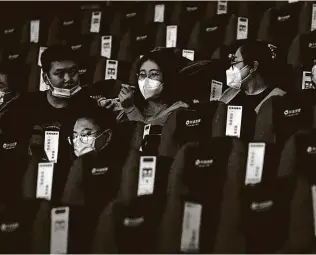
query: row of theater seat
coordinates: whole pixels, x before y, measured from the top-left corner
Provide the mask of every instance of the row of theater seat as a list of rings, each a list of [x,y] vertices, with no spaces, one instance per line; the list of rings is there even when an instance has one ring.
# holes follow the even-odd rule
[[[309,32],[312,28],[312,10],[313,4],[309,2],[302,3],[270,2],[261,3],[251,2],[241,2],[213,1],[215,2],[153,3],[143,3],[139,2],[119,4],[115,3],[89,6],[92,10],[82,10],[78,4],[69,5],[49,15],[43,15],[43,20],[39,19],[40,25],[39,33],[30,33],[31,27],[35,28],[37,24],[33,23],[39,13],[31,17],[20,17],[9,20],[3,20],[2,35],[5,39],[3,43],[11,44],[23,43],[32,41],[48,46],[65,41],[74,42],[81,35],[93,34],[110,35],[121,37],[130,29],[138,29],[143,31],[134,31],[135,33],[144,32],[144,27],[153,23],[162,23],[166,25],[176,25],[180,27],[184,40],[179,40],[180,48],[187,46],[187,42],[200,39],[194,37],[198,32],[200,26],[208,28],[205,32],[214,32],[216,25],[221,28],[217,30],[228,30],[222,37],[223,43],[228,44],[236,39],[236,17],[243,17],[248,19],[247,33],[250,39],[254,39],[258,36],[261,40],[268,38],[278,44],[278,39],[289,42],[297,34]],[[97,25],[95,29],[91,22],[94,18]],[[289,36],[282,39],[281,33]],[[46,14],[47,10],[38,11]],[[291,34],[286,33],[290,27]],[[192,29],[196,31],[192,35]]]
[[[236,105],[227,105],[217,101],[193,104],[187,109],[179,109],[172,113],[163,127],[138,123],[132,126],[134,133],[128,158],[123,167],[119,196],[111,194],[110,183],[97,174],[70,171],[65,187],[59,187],[59,177],[66,178],[62,173],[53,179],[53,188],[72,192],[63,195],[61,201],[52,197],[49,201],[35,198],[38,178],[37,162],[31,162],[23,178],[23,201],[12,201],[0,207],[0,253],[182,253],[305,253],[315,252],[315,190],[314,171],[316,145],[315,124],[315,91],[307,89],[300,93],[270,98],[258,113]],[[113,33],[113,49],[117,47],[110,60],[118,60],[117,78],[110,69],[107,78],[113,79],[104,83],[107,67],[114,68],[106,57],[100,56],[102,35],[79,35],[90,42],[81,51],[78,43],[72,44],[82,59],[80,68],[83,84],[98,83],[117,96],[121,82],[115,79],[132,82],[134,60],[144,46],[136,46],[129,42],[142,35],[135,35],[133,28],[125,28],[117,34]],[[245,17],[257,17],[258,12],[263,15],[262,24],[258,21],[259,34],[264,34],[264,24],[272,17],[281,22],[289,22],[283,26],[272,25],[265,27],[274,31],[266,39],[282,50],[275,53],[277,57],[281,56],[280,66],[286,62],[287,49],[297,32],[287,33],[285,29],[304,17],[309,21],[313,3],[286,3],[287,8],[268,10],[270,3],[265,3],[266,9],[259,7],[257,12],[250,11]],[[40,64],[38,60],[40,47],[46,44],[40,42],[36,44],[24,44],[27,58],[20,61],[10,55],[13,70],[22,74],[25,70],[25,80],[29,80],[28,87],[23,82],[23,91],[45,90],[45,86],[40,87]],[[293,41],[287,62],[297,71],[297,90],[301,89],[302,71],[306,71],[314,57],[313,33],[298,35]],[[193,3],[188,5],[180,2],[178,12],[180,23],[173,23],[166,18],[163,24],[150,24],[148,31],[161,31],[166,32],[166,23],[191,28],[183,40],[196,45],[192,40],[203,25]],[[225,20],[225,35],[229,30],[235,32],[237,18],[247,3],[228,2],[230,15],[220,14],[214,20]],[[0,194],[9,197],[15,190],[3,178]],[[236,39],[234,34],[225,46],[221,46],[213,57],[222,59],[230,43]],[[12,158],[13,152],[1,146],[2,163]],[[217,9],[217,2],[204,3],[207,15]],[[73,183],[82,178],[86,181],[80,190],[72,190]],[[117,22],[122,17],[108,10],[109,19]],[[208,81],[214,79],[225,84],[224,77],[216,77],[208,72]],[[199,59],[199,46],[185,47],[178,48],[195,50],[195,58]],[[188,15],[196,16],[193,23],[187,24]],[[66,37],[70,35],[70,30],[58,34]],[[182,6],[189,14],[180,16]],[[222,44],[224,39],[220,39],[212,50]],[[161,41],[165,47],[166,34],[162,35]],[[85,19],[85,26],[89,28],[89,19]],[[128,15],[124,17],[132,19],[136,15]],[[81,194],[88,189],[88,197]],[[155,3],[148,4],[154,11]],[[135,12],[145,8],[135,7]],[[67,26],[73,23],[65,19]],[[308,24],[304,33],[311,29]],[[202,36],[199,43],[207,40]],[[90,10],[85,14],[91,18]],[[282,31],[288,38],[281,37]]]
[[[52,197],[46,200],[37,199],[38,168],[36,162],[30,164],[23,178],[23,201],[12,201],[0,209],[1,231],[1,253],[145,253],[176,253],[180,252],[219,253],[298,253],[315,251],[314,226],[315,181],[314,170],[316,145],[315,124],[315,90],[309,90],[299,96],[289,95],[271,98],[257,114],[246,107],[225,104],[217,101],[194,104],[187,109],[180,108],[171,114],[164,126],[146,125],[142,123],[128,124],[128,128],[133,130],[129,154],[123,168],[119,195],[111,194],[111,182],[92,172],[81,172],[75,167],[70,171],[65,187],[60,187],[62,173],[54,173],[53,188],[64,192],[61,200]],[[9,160],[11,151],[1,146],[1,158]],[[9,184],[3,180],[1,195],[8,196]],[[74,190],[74,183],[83,178],[84,182],[80,190]]]
[[[120,11],[115,11],[117,6],[113,4],[97,10],[81,10],[75,11],[70,7],[64,9],[65,13],[56,17],[46,26],[47,21],[40,19],[38,23],[28,19],[23,26],[17,27],[4,26],[3,35],[3,43],[1,47],[0,62],[6,62],[14,72],[20,72],[17,83],[19,91],[34,91],[45,89],[45,85],[41,81],[39,63],[40,48],[55,44],[69,44],[80,59],[83,83],[90,84],[104,79],[108,59],[118,62],[118,72],[111,77],[117,78],[124,82],[135,83],[133,64],[147,51],[155,47],[165,46],[178,48],[181,54],[195,60],[213,59],[226,59],[229,52],[229,46],[239,41],[256,38],[270,43],[275,52],[279,65],[279,74],[276,79],[279,86],[287,91],[298,90],[302,89],[302,76],[308,82],[310,72],[307,68],[313,60],[315,45],[314,39],[313,2],[273,3],[230,2],[221,1],[206,3],[170,3],[162,5],[158,3],[135,3]],[[101,27],[103,22],[113,28],[104,30],[100,29],[94,30],[91,20],[96,14]],[[161,6],[165,6],[165,17],[162,22],[155,22],[155,10],[159,13]],[[36,27],[39,23],[39,38],[49,38],[35,41]],[[291,75],[294,68],[294,77],[281,77]],[[156,17],[156,21],[162,21],[161,18]],[[147,22],[142,21],[147,17]],[[146,16],[140,16],[145,12]]]
[[[281,97],[274,100],[280,100],[276,105],[282,109],[273,107],[273,116],[265,121],[273,126],[291,126],[290,130],[271,129],[262,130],[262,126],[254,124],[255,116],[246,109],[242,109],[240,135],[229,131],[229,110],[236,110],[236,106],[229,106],[216,102],[204,105],[198,104],[188,109],[179,109],[171,115],[164,127],[137,125],[139,132],[133,140],[133,148],[124,168],[119,199],[105,208],[99,219],[92,250],[98,253],[152,252],[173,253],[185,252],[216,253],[235,253],[310,252],[315,249],[314,230],[315,213],[313,209],[314,197],[313,167],[315,162],[315,133],[312,122],[315,103],[303,103],[292,105],[287,104],[288,97],[282,102]],[[277,141],[264,138],[261,134],[277,137]],[[144,174],[147,179],[147,186],[141,181]],[[256,132],[263,137],[256,138]],[[262,116],[259,112],[259,121]]]

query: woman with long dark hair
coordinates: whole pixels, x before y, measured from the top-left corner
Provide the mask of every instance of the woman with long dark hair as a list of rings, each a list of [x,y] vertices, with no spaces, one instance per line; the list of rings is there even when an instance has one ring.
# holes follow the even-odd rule
[[[142,57],[137,66],[137,74],[136,72],[138,86],[134,88],[123,84],[120,92],[119,97],[123,110],[118,116],[119,121],[123,120],[125,115],[129,121],[138,121],[150,124],[163,125],[170,113],[180,107],[188,107],[187,104],[181,101],[180,94],[181,87],[178,83],[178,70],[187,63],[183,58],[179,57],[173,50],[167,49],[161,49],[152,51]],[[102,101],[98,103],[102,106]]]

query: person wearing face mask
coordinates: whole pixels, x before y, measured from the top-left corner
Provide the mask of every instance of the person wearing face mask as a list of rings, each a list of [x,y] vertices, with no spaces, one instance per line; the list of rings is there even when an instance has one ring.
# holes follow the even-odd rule
[[[77,119],[73,127],[72,135],[68,137],[69,144],[72,146],[75,158],[71,170],[69,174],[67,184],[63,196],[63,201],[68,203],[81,204],[94,204],[97,206],[104,202],[104,197],[108,195],[112,197],[116,192],[119,178],[121,173],[120,169],[126,156],[124,136],[121,136],[121,127],[116,122],[113,113],[105,109],[99,109],[96,111],[83,114]],[[97,196],[100,192],[100,189],[105,189],[103,194],[102,201],[97,201]],[[95,184],[85,186],[90,180]],[[85,178],[85,183],[78,184],[78,180],[83,181]],[[107,186],[100,181],[109,182]],[[77,192],[83,187],[84,192]],[[102,186],[97,187],[98,184]]]
[[[67,174],[65,185],[63,187],[61,199],[59,205],[69,206],[71,223],[68,230],[68,242],[67,253],[89,253],[89,247],[94,234],[95,225],[100,210],[116,197],[120,182],[122,164],[124,163],[127,152],[127,146],[124,139],[126,135],[121,125],[117,124],[115,117],[112,112],[106,109],[97,108],[92,111],[86,112],[79,112],[76,119],[67,135],[68,141],[72,151],[72,164],[68,167],[71,169],[63,169]],[[35,219],[33,235],[37,237],[33,244],[35,248],[34,253],[42,249],[43,245],[48,244],[44,250],[49,249],[50,228],[41,226],[46,223],[50,225],[50,207],[41,207],[40,216]]]
[[[273,96],[282,96],[286,94],[286,92],[277,87],[274,86],[273,81],[273,63],[271,50],[265,42],[254,41],[256,42],[246,42],[238,48],[235,54],[230,54],[231,62],[231,67],[226,72],[227,85],[229,88],[225,91],[220,99],[223,103],[244,106],[246,106],[250,109],[252,109],[258,113],[261,106],[267,99]]]
[[[121,127],[117,124],[113,113],[105,109],[98,109],[97,111],[81,114],[74,124],[72,133],[69,137],[69,143],[72,145],[75,157],[68,176],[62,198],[62,203],[72,208],[75,213],[74,217],[78,217],[78,223],[73,223],[69,233],[70,240],[76,236],[76,238],[83,238],[84,242],[78,245],[78,242],[70,243],[70,250],[67,252],[76,253],[89,252],[88,246],[90,241],[93,236],[93,231],[100,212],[108,203],[116,198],[121,180],[121,170],[127,154],[124,137],[122,136]],[[79,209],[84,207],[84,210]]]
[[[30,176],[36,173],[37,169],[37,163],[51,161],[55,161],[52,197],[60,198],[64,183],[67,176],[67,169],[69,169],[71,162],[70,154],[71,150],[67,140],[67,135],[72,124],[77,118],[78,114],[86,112],[93,111],[97,106],[93,100],[89,97],[84,88],[81,87],[78,66],[78,61],[70,47],[58,45],[50,47],[43,52],[41,56],[41,61],[44,81],[49,88],[47,91],[42,91],[29,93],[27,102],[19,114],[22,116],[23,122],[20,127],[28,131],[30,139],[30,148],[35,147],[40,150],[30,150],[30,156],[33,160],[28,170],[27,175],[33,180]],[[35,139],[31,131],[35,129],[41,130],[39,135],[42,139]],[[25,185],[30,186],[36,185],[25,178]],[[50,139],[47,132],[54,131],[55,137]],[[54,145],[50,147],[51,139],[55,139]],[[34,197],[34,191],[27,196]]]
[[[163,125],[170,113],[179,108],[180,107],[188,107],[187,104],[181,101],[179,90],[182,89],[177,85],[178,72],[187,62],[182,61],[175,53],[169,49],[159,49],[161,50],[152,51],[142,57],[138,64],[137,70],[137,76],[138,86],[135,88],[123,84],[120,92],[119,97],[123,110],[119,116],[123,117],[120,120],[124,119],[124,115],[130,121],[139,121],[148,124]]]

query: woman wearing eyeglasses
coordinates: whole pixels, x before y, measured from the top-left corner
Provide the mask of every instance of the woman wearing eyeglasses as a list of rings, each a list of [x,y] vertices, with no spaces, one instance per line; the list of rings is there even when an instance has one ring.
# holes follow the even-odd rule
[[[137,76],[138,86],[135,88],[123,84],[119,96],[120,101],[124,110],[123,112],[129,121],[140,121],[147,124],[163,125],[171,112],[180,107],[188,107],[185,103],[180,100],[180,93],[177,81],[177,71],[181,66],[183,59],[179,58],[174,51],[167,49],[161,49],[150,52],[142,57],[137,66]],[[121,114],[121,121],[123,118],[123,114]]]
[[[238,49],[235,54],[230,55],[231,63],[231,67],[226,71],[227,85],[229,88],[225,91],[220,99],[224,103],[229,104],[245,106],[258,112],[261,106],[266,100],[272,96],[282,96],[286,93],[277,87],[273,87],[274,78],[273,73],[273,53],[266,42],[253,41],[243,43]]]

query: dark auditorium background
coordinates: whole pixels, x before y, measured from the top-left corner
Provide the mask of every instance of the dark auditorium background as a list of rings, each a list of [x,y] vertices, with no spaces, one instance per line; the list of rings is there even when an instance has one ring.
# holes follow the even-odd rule
[[[7,254],[121,254],[232,253],[316,253],[316,1],[256,1],[0,1],[0,253]]]

